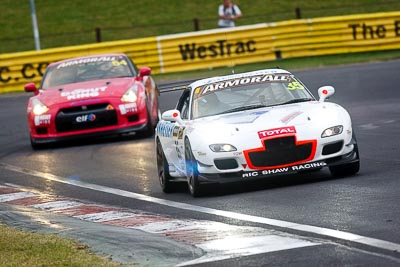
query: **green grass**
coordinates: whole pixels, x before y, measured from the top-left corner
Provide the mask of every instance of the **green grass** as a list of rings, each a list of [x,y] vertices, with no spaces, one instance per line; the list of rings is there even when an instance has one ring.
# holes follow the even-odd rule
[[[148,0],[144,1],[108,0],[70,0],[66,1],[48,0],[35,0],[36,6],[36,11],[42,49],[49,48],[92,43],[96,42],[95,28],[102,28],[102,41],[120,40],[194,31],[193,18],[199,18],[201,30],[215,28],[217,24],[217,7],[223,0],[198,0],[194,1],[184,0]],[[236,0],[244,15],[236,24],[241,25],[295,19],[295,8],[299,6],[303,18],[308,18],[348,14],[367,13],[400,10],[400,1],[390,0],[331,0],[320,1],[314,0],[301,1],[283,0],[261,0],[243,1]],[[32,28],[29,0],[0,0],[1,9],[0,24],[0,53],[4,53],[35,50]]]
[[[120,264],[111,262],[109,259],[95,255],[88,250],[88,247],[81,245],[72,240],[61,238],[55,235],[32,233],[19,230],[6,226],[0,224],[0,266],[27,266],[31,267],[42,266],[102,266],[106,267],[117,266],[121,266]]]

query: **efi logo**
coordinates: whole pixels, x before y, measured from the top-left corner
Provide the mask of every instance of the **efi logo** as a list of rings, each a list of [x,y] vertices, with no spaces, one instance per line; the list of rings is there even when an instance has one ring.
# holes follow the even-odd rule
[[[96,120],[96,115],[94,114],[90,114],[88,115],[84,115],[76,117],[76,122],[80,123],[85,122],[92,122]]]
[[[89,115],[88,116],[88,120],[92,122],[96,120],[96,118],[95,114],[91,114]]]

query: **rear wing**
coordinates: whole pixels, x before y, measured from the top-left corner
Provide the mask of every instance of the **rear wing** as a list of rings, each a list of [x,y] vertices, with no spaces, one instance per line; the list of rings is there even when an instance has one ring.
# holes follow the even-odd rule
[[[190,84],[201,79],[190,79],[188,80],[178,81],[162,83],[158,84],[158,86],[160,93],[164,93],[174,91],[183,90],[187,88]]]

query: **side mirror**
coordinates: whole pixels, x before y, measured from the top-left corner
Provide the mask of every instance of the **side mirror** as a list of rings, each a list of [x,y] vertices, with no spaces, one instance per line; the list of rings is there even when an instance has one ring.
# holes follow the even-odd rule
[[[35,94],[33,95],[38,95],[39,93],[38,89],[36,88],[35,83],[31,82],[31,83],[26,84],[24,87],[25,92],[32,92]]]
[[[179,122],[177,123],[181,124],[183,123],[180,112],[179,110],[167,110],[169,111],[165,111],[162,115],[162,120],[174,122]]]
[[[141,67],[139,70],[139,77],[149,76],[151,73],[151,68],[147,67]]]
[[[334,87],[330,86],[323,86],[318,89],[319,101],[319,102],[323,102],[335,93],[335,91]]]

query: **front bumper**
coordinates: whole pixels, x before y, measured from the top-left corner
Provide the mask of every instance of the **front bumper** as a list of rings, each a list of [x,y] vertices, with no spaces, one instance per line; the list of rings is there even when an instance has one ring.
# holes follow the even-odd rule
[[[101,137],[111,135],[115,135],[145,130],[149,119],[147,113],[147,109],[145,103],[122,103],[114,99],[95,99],[87,105],[80,104],[73,106],[64,105],[55,106],[46,115],[35,116],[31,113],[28,113],[28,121],[30,129],[31,141],[37,144],[41,144],[87,138]]]
[[[89,133],[81,134],[77,134],[64,136],[45,138],[32,138],[32,141],[37,144],[47,144],[55,142],[71,141],[72,140],[86,139],[102,137],[113,135],[124,134],[132,132],[138,132],[144,130],[147,126],[146,122],[145,124],[141,125],[127,127],[110,130],[93,132]]]
[[[231,172],[215,174],[201,173],[198,174],[199,182],[203,184],[210,183],[221,183],[236,182],[240,181],[249,180],[259,179],[283,175],[286,175],[298,173],[306,171],[318,170],[325,167],[347,164],[357,162],[359,161],[359,158],[357,146],[355,145],[353,150],[349,153],[339,156],[318,161],[308,162],[300,164],[287,167],[271,169],[261,170],[247,171]]]

